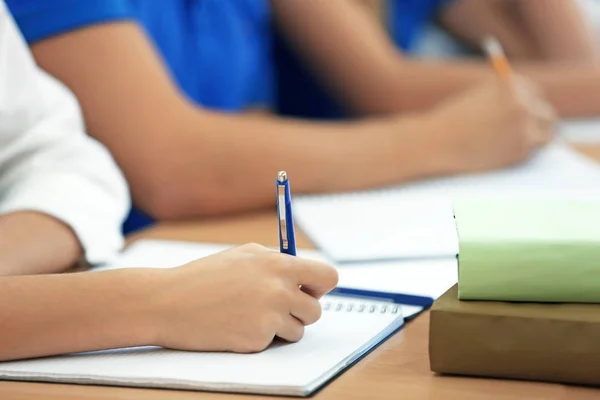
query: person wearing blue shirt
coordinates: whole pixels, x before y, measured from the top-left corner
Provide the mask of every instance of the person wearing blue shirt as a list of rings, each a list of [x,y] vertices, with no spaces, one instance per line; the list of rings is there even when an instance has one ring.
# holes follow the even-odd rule
[[[190,218],[255,209],[273,205],[273,173],[286,169],[296,194],[356,190],[406,182],[427,177],[495,169],[520,162],[551,139],[555,107],[559,114],[600,113],[600,101],[592,101],[600,91],[600,73],[585,65],[570,71],[545,71],[541,75],[538,68],[516,68],[519,73],[533,78],[519,77],[506,85],[488,65],[454,65],[426,62],[405,58],[358,1],[216,0],[173,0],[160,2],[140,0],[8,0],[8,4],[41,67],[67,85],[80,100],[90,134],[108,146],[130,183],[135,207],[125,228],[126,233],[158,220]],[[355,120],[320,122],[274,116],[278,80],[272,45],[274,31],[296,53]],[[548,90],[548,98],[535,88],[539,85]],[[527,92],[527,102],[518,96]]]
[[[511,60],[530,62],[553,62],[576,61],[595,62],[598,45],[590,22],[581,17],[587,8],[579,9],[579,2],[552,0],[548,2],[518,0],[361,0],[366,3],[379,3],[378,7],[384,10],[381,22],[387,30],[390,38],[402,53],[413,57],[443,59],[462,57],[474,58],[480,55],[480,41],[484,34],[492,34],[500,40]],[[284,115],[308,118],[335,119],[351,117],[337,100],[331,96],[315,76],[283,41],[277,38],[275,48],[277,66],[280,71],[278,78],[278,111]]]

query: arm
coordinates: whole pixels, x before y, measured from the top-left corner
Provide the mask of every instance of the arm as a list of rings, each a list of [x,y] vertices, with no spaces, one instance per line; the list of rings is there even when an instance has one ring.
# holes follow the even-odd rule
[[[157,346],[193,351],[234,351],[249,352],[263,350],[276,336],[289,341],[301,340],[305,326],[320,319],[320,306],[317,300],[337,284],[338,277],[335,269],[322,263],[284,255],[257,245],[244,245],[206,257],[177,268],[157,269],[135,268],[42,276],[0,277],[0,361],[77,352],[141,346]]]
[[[0,50],[3,61],[0,65],[0,114],[2,118],[0,129],[0,191],[3,195],[0,204],[0,275],[44,273],[65,270],[83,258],[89,263],[104,262],[123,245],[120,227],[128,208],[128,195],[125,181],[107,150],[84,134],[82,118],[75,99],[62,85],[37,68],[26,46],[4,8],[0,4]]]
[[[307,59],[309,63],[341,98],[354,110],[363,114],[421,110],[427,108],[477,82],[490,78],[495,73],[485,61],[429,61],[405,58],[398,52],[381,27],[374,19],[368,17],[360,2],[338,1],[321,2],[314,0],[297,1],[271,0],[277,25],[295,48]],[[515,66],[516,70],[536,81],[545,91],[561,116],[587,116],[600,114],[600,67],[590,64],[556,65],[520,64]]]
[[[274,204],[273,181],[278,170],[285,169],[293,178],[295,193],[301,193],[355,189],[411,179],[441,172],[434,160],[419,156],[432,149],[419,117],[399,119],[391,117],[355,123],[321,124],[279,119],[268,116],[225,114],[200,108],[188,101],[177,89],[151,45],[135,23],[116,22],[89,27],[41,41],[32,47],[38,61],[44,68],[64,82],[76,93],[82,105],[90,133],[109,147],[128,178],[136,204],[156,218],[168,219],[235,211]]]
[[[597,43],[589,19],[585,17],[578,1],[549,0],[543,3],[530,1],[518,0],[515,5],[522,18],[521,23],[528,31],[541,52],[543,59],[548,60],[567,61],[596,62],[598,58]]]
[[[50,273],[64,270],[76,264],[83,256],[82,248],[75,234],[69,226],[45,213],[22,211],[0,216],[0,238],[0,275],[24,275]]]
[[[156,333],[152,331],[154,299],[159,288],[159,270],[124,269],[116,271],[30,276],[0,277],[0,361],[59,354],[152,344]],[[45,308],[42,304],[53,306]]]
[[[440,22],[448,30],[474,48],[478,49],[480,38],[485,34],[495,35],[503,44],[507,55],[513,59],[592,62],[596,60],[597,54],[591,29],[581,10],[577,1],[549,0],[543,2],[522,0],[491,0],[487,1],[471,0],[455,0],[441,15]]]

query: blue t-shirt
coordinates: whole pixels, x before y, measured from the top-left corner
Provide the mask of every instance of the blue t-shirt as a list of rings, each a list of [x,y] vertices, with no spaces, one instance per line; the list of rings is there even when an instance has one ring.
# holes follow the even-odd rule
[[[253,106],[272,107],[275,96],[271,46],[271,18],[268,0],[6,0],[7,4],[25,37],[29,43],[90,25],[121,20],[136,20],[150,36],[182,91],[190,98],[204,107],[229,112],[238,112]],[[125,234],[151,224],[152,219],[134,208],[124,226]]]

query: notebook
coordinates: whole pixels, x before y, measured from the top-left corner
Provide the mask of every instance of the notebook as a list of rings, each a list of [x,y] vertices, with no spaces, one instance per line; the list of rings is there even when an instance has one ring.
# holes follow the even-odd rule
[[[336,266],[339,276],[339,287],[388,293],[394,295],[395,300],[410,296],[419,298],[400,305],[404,318],[412,318],[430,306],[434,300],[455,284],[458,278],[457,262],[455,257],[428,260],[398,260],[379,262],[354,263],[345,265],[333,263],[317,251],[306,249],[298,249],[298,256],[328,263]],[[143,239],[132,244],[113,263],[94,268],[98,270],[131,267],[154,267],[165,268],[177,266],[231,248],[233,244],[217,244],[151,239]]]
[[[281,395],[301,397],[310,395],[361,358],[404,324],[404,320],[398,307],[384,302],[362,301],[333,296],[325,296],[321,301],[323,312],[321,319],[306,329],[304,338],[296,343],[275,343],[263,352],[250,354],[240,354],[220,352],[185,352],[153,347],[143,347],[74,354],[62,356],[0,363],[0,379],[154,388]]]
[[[452,202],[457,199],[488,198],[587,198],[600,199],[600,166],[559,141],[548,146],[533,156],[528,162],[502,170],[479,174],[473,174],[433,179],[377,190],[337,194],[306,196],[295,196],[295,222],[319,249],[328,257],[338,262],[360,262],[377,260],[446,257],[456,256],[458,252],[458,240],[452,212]]]

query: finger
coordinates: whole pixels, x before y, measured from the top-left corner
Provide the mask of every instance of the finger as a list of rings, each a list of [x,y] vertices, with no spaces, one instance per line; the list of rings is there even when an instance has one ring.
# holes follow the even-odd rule
[[[296,283],[302,286],[305,292],[318,299],[333,289],[337,285],[338,279],[338,274],[335,268],[329,265],[313,260],[305,259],[298,257],[293,257],[292,268],[296,278]]]
[[[298,342],[304,335],[304,325],[297,319],[293,315],[289,315],[284,317],[284,321],[276,333],[276,336],[283,340],[290,342]]]
[[[557,115],[552,106],[549,103],[543,102],[542,103],[538,103],[537,112],[538,119],[537,124],[539,130],[540,144],[546,144],[554,138],[556,124],[558,120]]]
[[[534,91],[530,84],[523,78],[519,76],[512,76],[509,82],[509,89],[512,95],[520,102],[527,103],[533,95]]]
[[[320,319],[322,312],[321,305],[318,300],[313,297],[313,296],[302,291],[298,291],[292,300],[292,303],[290,307],[290,313],[301,322],[304,326],[310,325],[316,322]]]
[[[551,128],[543,121],[531,119],[529,128],[527,132],[528,138],[532,148],[537,148],[547,144],[553,139],[553,132]]]
[[[553,106],[547,101],[538,99],[537,101],[533,101],[525,104],[528,109],[535,117],[551,126],[557,121],[557,114]]]
[[[237,247],[237,250],[242,252],[245,253],[254,255],[273,252],[276,250],[274,250],[256,243],[249,243]]]
[[[522,76],[518,75],[513,75],[510,81],[510,87],[514,92],[517,97],[524,100],[527,99],[529,100],[533,98],[544,98],[545,96],[543,89],[532,81]]]
[[[526,79],[518,77],[514,79],[512,86],[519,101],[532,113],[537,117],[547,120],[552,121],[556,120],[557,116],[553,106],[545,99],[547,99],[546,95],[541,87]]]

